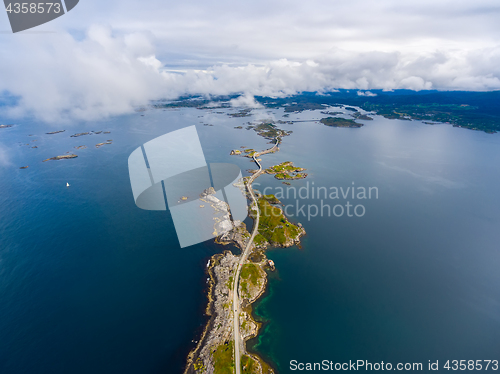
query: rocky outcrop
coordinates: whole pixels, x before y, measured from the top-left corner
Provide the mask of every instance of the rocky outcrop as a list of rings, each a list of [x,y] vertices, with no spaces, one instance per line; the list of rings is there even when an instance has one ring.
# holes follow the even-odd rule
[[[63,155],[57,156],[43,160],[43,162],[49,161],[52,160],[61,160],[68,159],[77,158],[78,156],[74,154],[66,154],[68,155]]]

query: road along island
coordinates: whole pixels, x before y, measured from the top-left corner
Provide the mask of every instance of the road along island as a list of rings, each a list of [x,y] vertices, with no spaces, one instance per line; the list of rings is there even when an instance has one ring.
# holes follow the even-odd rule
[[[288,221],[279,205],[280,201],[273,195],[262,195],[253,189],[252,184],[258,177],[267,172],[261,166],[259,157],[269,153],[278,152],[281,136],[277,135],[273,147],[261,152],[252,151],[251,157],[259,168],[249,177],[245,177],[243,183],[247,197],[250,201],[250,214],[254,221],[253,230],[249,232],[244,223],[236,221],[232,230],[215,239],[221,245],[235,245],[242,253],[237,257],[229,250],[213,255],[209,261],[207,268],[209,277],[208,304],[206,313],[210,318],[196,346],[188,355],[185,374],[200,373],[228,374],[253,373],[259,374],[274,373],[270,365],[258,356],[247,351],[246,342],[251,338],[256,337],[260,326],[252,316],[252,305],[265,291],[267,284],[267,271],[274,271],[274,263],[266,258],[265,249],[269,247],[288,247],[300,243],[300,238],[306,233],[300,222],[296,225]]]

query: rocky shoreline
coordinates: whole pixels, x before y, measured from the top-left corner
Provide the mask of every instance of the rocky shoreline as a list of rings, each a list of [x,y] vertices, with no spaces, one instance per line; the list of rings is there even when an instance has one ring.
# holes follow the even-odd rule
[[[233,372],[234,367],[233,356],[233,328],[232,295],[233,277],[240,258],[227,249],[221,253],[214,254],[210,259],[206,270],[209,280],[207,296],[208,304],[205,313],[209,319],[195,347],[188,355],[184,374],[205,373],[222,373]],[[255,240],[251,247],[251,253],[242,270],[240,278],[239,293],[241,297],[240,331],[243,343],[242,360],[243,373],[268,374],[275,373],[272,367],[256,354],[248,352],[246,348],[246,342],[258,335],[261,324],[256,321],[252,314],[252,306],[265,292],[268,284],[267,273],[274,270],[274,264],[266,258],[265,250],[269,247],[288,247],[300,243],[300,238],[306,233],[300,224],[297,226],[293,225],[296,229],[294,237],[287,237],[285,241],[280,243],[269,240]],[[215,242],[223,246],[233,245],[242,252],[251,236],[244,223],[236,221],[232,230],[216,238]],[[269,198],[259,197],[267,202]],[[273,209],[282,209],[273,205]]]

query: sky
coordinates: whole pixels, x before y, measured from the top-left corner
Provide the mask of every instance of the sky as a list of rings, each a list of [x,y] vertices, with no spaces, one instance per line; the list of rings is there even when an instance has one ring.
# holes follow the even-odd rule
[[[218,95],[239,93],[244,97],[234,103],[252,105],[254,95],[281,96],[306,91],[326,92],[340,88],[364,90],[424,89],[488,91],[500,89],[500,2],[496,0],[455,1],[441,0],[322,0],[188,1],[176,2],[160,0],[80,0],[79,4],[69,13],[51,22],[17,34],[11,34],[6,12],[0,14],[0,95],[17,97],[17,104],[0,109],[0,115],[12,117],[32,116],[47,123],[71,122],[77,120],[92,120],[130,112],[154,99],[173,99],[186,94]]]

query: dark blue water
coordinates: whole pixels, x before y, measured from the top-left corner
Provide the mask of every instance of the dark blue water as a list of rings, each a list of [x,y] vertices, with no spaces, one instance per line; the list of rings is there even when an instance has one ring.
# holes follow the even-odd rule
[[[309,178],[292,183],[298,187],[314,182],[316,186],[378,186],[379,198],[363,201],[367,211],[364,217],[296,217],[308,231],[302,248],[272,250],[269,255],[276,263],[278,271],[270,283],[270,291],[256,311],[269,321],[255,349],[274,361],[280,372],[288,372],[289,360],[312,362],[325,359],[341,362],[360,359],[395,362],[459,359],[497,359],[500,351],[499,194],[500,137],[446,126],[376,119],[360,129],[334,129],[310,121],[283,126],[295,132],[286,138],[279,153],[265,156],[264,165],[289,160],[308,169]],[[254,167],[246,158],[229,157],[229,151],[242,145],[263,149],[269,145],[252,131],[233,129],[250,119],[192,109],[176,111],[150,111],[101,122],[67,125],[65,134],[43,135],[57,129],[29,120],[20,121],[14,128],[0,129],[0,143],[6,148],[9,165],[0,166],[0,363],[1,373],[138,373],[181,372],[187,354],[203,322],[205,267],[208,257],[221,249],[209,242],[180,250],[170,216],[164,212],[142,211],[135,206],[128,180],[127,157],[135,148],[158,135],[196,123],[208,162],[236,162],[243,170]],[[72,160],[41,162],[42,160],[73,150],[80,157]],[[69,138],[69,134],[91,130],[111,130],[111,134]],[[259,179],[263,186],[284,186],[269,175]],[[305,119],[319,118],[315,111],[290,116]],[[113,138],[113,144],[96,149],[95,144]],[[37,149],[22,145],[36,139]],[[89,147],[83,150],[72,149],[82,143]],[[293,204],[295,199],[283,199],[285,204]],[[304,204],[319,203],[310,198]],[[264,110],[258,116],[269,116]]]
[[[314,182],[319,186],[379,186],[379,200],[366,200],[366,214],[363,218],[331,217],[299,218],[308,232],[301,249],[275,250],[268,255],[275,261],[279,273],[271,281],[269,296],[260,302],[256,312],[264,320],[268,320],[264,334],[255,341],[257,350],[276,364],[280,372],[291,372],[289,361],[307,362],[365,360],[372,362],[421,363],[440,361],[441,369],[447,360],[498,360],[500,352],[500,208],[499,185],[500,137],[451,127],[446,125],[430,126],[415,122],[405,122],[377,119],[361,129],[340,129],[321,127],[314,123],[294,124],[294,135],[285,141],[279,154],[270,156],[280,160],[294,159],[309,170],[310,178],[293,183],[298,186]],[[264,184],[277,184],[266,177]],[[309,199],[308,203],[319,204],[318,200]],[[361,201],[350,199],[353,204]]]

